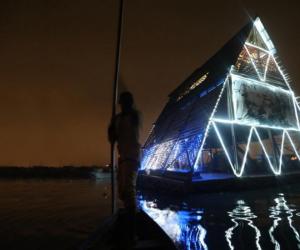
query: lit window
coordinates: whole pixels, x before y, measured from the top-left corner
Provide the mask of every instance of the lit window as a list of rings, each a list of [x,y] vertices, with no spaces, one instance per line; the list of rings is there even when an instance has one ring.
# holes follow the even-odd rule
[[[177,101],[181,100],[185,95],[189,94],[190,91],[194,89],[202,83],[207,79],[209,73],[207,73],[203,75],[198,79],[187,89],[177,97]]]
[[[189,89],[192,90],[196,88],[198,86],[203,82],[205,81],[208,76],[209,73],[206,73],[206,74],[202,76],[191,85]]]

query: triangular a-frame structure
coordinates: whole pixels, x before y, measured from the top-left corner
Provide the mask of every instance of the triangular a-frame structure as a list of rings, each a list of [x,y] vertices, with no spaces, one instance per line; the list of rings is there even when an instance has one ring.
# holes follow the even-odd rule
[[[229,176],[237,176],[269,174],[279,175],[283,171],[292,171],[295,164],[291,161],[299,160],[297,138],[300,130],[298,115],[299,109],[295,96],[283,71],[277,61],[275,48],[260,19],[256,18],[240,30],[228,43],[200,68],[195,71],[177,88],[169,96],[169,100],[164,109],[155,123],[143,148],[143,155],[141,165],[141,170],[148,174],[176,177],[186,173],[190,176],[199,176],[210,178],[223,178]],[[283,148],[285,144],[291,145],[292,154]]]

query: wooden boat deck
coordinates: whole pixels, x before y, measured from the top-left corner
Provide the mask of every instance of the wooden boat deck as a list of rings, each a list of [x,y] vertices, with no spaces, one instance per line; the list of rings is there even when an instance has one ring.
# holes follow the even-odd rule
[[[129,249],[136,249],[144,250],[149,249],[156,250],[161,249],[170,250],[174,250],[176,249],[172,241],[160,227],[144,212],[140,211],[137,216],[137,239],[136,243],[134,247]],[[114,243],[122,241],[122,237],[124,240],[124,234],[126,234],[126,226],[119,226],[118,219],[119,213],[109,217],[99,226],[95,232],[91,234],[89,238],[85,240],[78,250],[96,250],[103,249],[107,250],[114,249],[128,249],[124,247],[116,247]]]

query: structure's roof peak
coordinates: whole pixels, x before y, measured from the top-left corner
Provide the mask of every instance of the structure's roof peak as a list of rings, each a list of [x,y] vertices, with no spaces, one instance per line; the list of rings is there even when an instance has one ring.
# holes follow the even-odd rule
[[[235,63],[252,28],[255,22],[261,23],[259,17],[256,17],[254,21],[251,20],[238,32],[219,50],[205,63],[201,67],[196,69],[185,81],[172,92],[168,95],[171,97],[175,95],[176,96],[178,92],[180,92],[188,85],[198,77],[202,75],[203,73],[210,72],[210,75],[217,72],[222,74],[227,72],[230,70],[229,66]]]

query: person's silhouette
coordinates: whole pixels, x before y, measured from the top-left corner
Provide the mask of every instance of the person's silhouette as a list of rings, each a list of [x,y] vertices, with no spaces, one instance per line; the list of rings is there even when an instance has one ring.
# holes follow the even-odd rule
[[[118,192],[119,199],[122,201],[126,212],[126,224],[128,232],[134,237],[135,232],[136,208],[136,184],[137,172],[140,162],[140,145],[139,140],[140,118],[139,112],[134,107],[134,100],[132,94],[126,91],[120,94],[119,100],[119,104],[121,108],[121,112],[112,119],[108,132],[110,142],[116,142],[119,155],[117,172]]]

